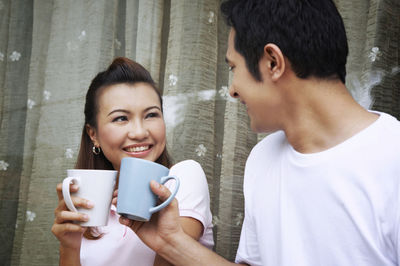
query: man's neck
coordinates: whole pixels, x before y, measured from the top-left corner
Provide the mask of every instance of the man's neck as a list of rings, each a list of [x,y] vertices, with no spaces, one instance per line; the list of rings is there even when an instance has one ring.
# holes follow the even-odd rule
[[[290,144],[300,153],[313,153],[322,151],[328,149],[341,143],[364,129],[374,122],[378,117],[377,115],[369,112],[359,105],[352,97],[346,88],[344,84],[338,81],[305,80],[295,83],[296,87],[290,85],[287,89],[287,96],[291,105],[285,111],[283,128]]]

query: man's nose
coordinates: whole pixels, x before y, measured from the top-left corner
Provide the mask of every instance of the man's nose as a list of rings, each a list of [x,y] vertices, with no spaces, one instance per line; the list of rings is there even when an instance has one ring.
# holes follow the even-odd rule
[[[229,90],[229,92],[230,96],[234,98],[238,98],[239,95],[238,94],[235,90],[234,86],[232,85],[230,85]]]

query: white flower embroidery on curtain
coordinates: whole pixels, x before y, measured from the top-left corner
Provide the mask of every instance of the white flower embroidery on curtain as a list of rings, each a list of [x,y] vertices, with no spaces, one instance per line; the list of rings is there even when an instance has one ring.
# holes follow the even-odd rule
[[[50,99],[51,93],[50,91],[44,90],[43,93],[44,100],[47,101]]]
[[[220,223],[221,222],[218,216],[214,215],[212,219],[212,222],[213,226],[218,226]]]
[[[79,36],[78,37],[79,42],[80,41],[84,41],[86,38],[86,31],[84,30],[82,31],[81,32]]]
[[[21,56],[21,53],[17,52],[18,51],[13,51],[11,55],[10,56],[10,60],[14,62],[16,61],[20,61],[19,60]]]
[[[178,77],[172,74],[170,74],[169,77],[169,85],[171,86],[175,86],[177,84],[178,78]]]
[[[4,54],[0,52],[0,61],[4,61]]]
[[[66,44],[67,48],[69,52],[74,52],[78,50],[79,48],[79,42],[82,42],[86,40],[87,38],[87,34],[85,30],[82,30],[79,34],[77,38],[78,42],[76,40],[68,41]]]
[[[115,48],[118,50],[120,50],[122,45],[120,41],[117,39],[114,40],[115,46]]]
[[[201,157],[205,155],[207,151],[206,147],[202,144],[200,144],[196,149],[195,151],[198,156]]]
[[[30,222],[34,221],[34,220],[36,217],[36,213],[28,210],[27,212],[26,210],[26,220]]]
[[[210,11],[208,17],[208,21],[210,24],[214,23],[215,19],[215,15],[213,11]]]
[[[30,99],[28,99],[27,102],[27,106],[30,110],[31,109],[36,105],[36,102]]]
[[[228,86],[221,86],[221,88],[218,92],[221,97],[225,99],[228,99],[229,97],[229,91]]]
[[[243,214],[244,213],[241,212],[237,213],[235,218],[234,221],[236,225],[236,226],[240,226],[243,220]]]
[[[371,62],[375,62],[378,58],[379,60],[379,57],[381,54],[379,47],[373,47],[371,50],[370,55],[369,53],[369,57],[371,61]]]
[[[71,159],[69,158],[73,158],[74,153],[72,149],[68,148],[67,148],[65,152],[65,157]]]
[[[3,160],[0,160],[0,170],[5,171],[6,171],[9,165],[8,163]]]
[[[394,67],[393,67],[391,71],[391,75],[395,75],[399,73],[400,71],[400,67],[398,66]]]

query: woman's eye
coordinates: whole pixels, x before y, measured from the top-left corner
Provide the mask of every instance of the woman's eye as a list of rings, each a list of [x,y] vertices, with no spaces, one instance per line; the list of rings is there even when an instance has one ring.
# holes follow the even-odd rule
[[[111,121],[114,122],[118,122],[127,121],[127,117],[125,116],[119,116],[115,118]]]
[[[158,117],[160,116],[160,114],[156,112],[150,112],[152,113],[148,113],[145,118],[149,118]]]
[[[229,66],[229,71],[233,71],[234,70],[234,66]]]

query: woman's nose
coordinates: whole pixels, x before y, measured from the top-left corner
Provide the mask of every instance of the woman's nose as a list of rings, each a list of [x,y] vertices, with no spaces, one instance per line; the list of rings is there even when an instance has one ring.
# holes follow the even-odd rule
[[[134,139],[142,139],[146,138],[149,134],[148,130],[147,129],[143,123],[139,122],[132,122],[129,128],[128,137]]]

